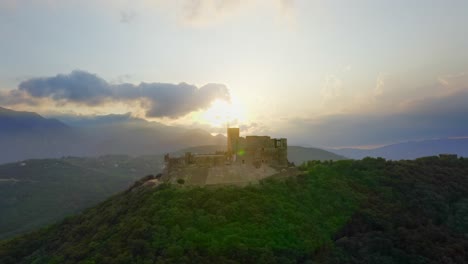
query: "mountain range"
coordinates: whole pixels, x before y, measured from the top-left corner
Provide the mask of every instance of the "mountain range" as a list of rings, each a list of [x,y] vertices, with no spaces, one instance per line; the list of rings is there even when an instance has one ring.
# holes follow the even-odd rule
[[[61,122],[55,119],[47,119],[35,113],[29,112],[21,112],[9,110],[4,108],[0,108],[0,144],[1,148],[0,157],[0,163],[15,161],[29,158],[58,157],[72,153],[77,155],[81,154],[79,150],[81,148],[78,142],[79,136],[73,129]]]
[[[4,163],[36,158],[59,158],[65,156],[98,156],[112,154],[135,155],[133,156],[160,154],[192,146],[218,144],[223,144],[226,139],[222,136],[213,136],[208,132],[198,129],[189,129],[178,127],[173,127],[132,117],[128,115],[116,115],[89,117],[62,118],[64,122],[54,119],[45,118],[35,113],[16,111],[0,108],[0,145],[2,149],[0,156],[0,163]]]
[[[440,154],[456,154],[463,157],[468,157],[468,138],[444,138],[442,139],[436,139],[417,141],[412,141],[394,144],[389,145],[372,149],[358,149],[354,148],[328,149],[331,151],[349,158],[356,159],[361,159],[365,157],[382,157],[386,159],[396,160],[407,159],[414,159],[429,156],[436,156]]]
[[[36,113],[15,111],[0,107],[0,145],[3,149],[0,153],[0,164],[34,158],[59,158],[65,156],[99,156],[111,154],[136,156],[161,154],[175,152],[182,149],[200,146],[204,147],[213,146],[217,150],[223,150],[227,139],[222,135],[213,136],[205,130],[170,126],[133,117],[129,114],[97,116],[90,117],[84,116],[58,116],[54,118],[45,118]],[[372,149],[344,148],[323,150],[318,148],[289,147],[289,159],[297,164],[307,160],[334,160],[346,158],[359,159],[366,157],[381,157],[394,160],[409,159],[437,155],[443,153],[451,153],[466,157],[468,156],[468,138],[447,138],[418,141],[412,141],[394,144]]]
[[[204,130],[170,126],[133,117],[129,114],[86,117],[59,116],[55,119],[47,119],[35,113],[16,111],[0,108],[0,144],[5,151],[0,152],[0,163],[4,163],[36,158],[59,158],[65,156],[99,156],[112,154],[137,156],[144,155],[152,155],[188,151],[204,153],[225,149],[226,139],[223,135],[214,136]],[[299,164],[307,160],[335,160],[345,158],[327,151],[315,148],[308,148],[289,146],[289,159],[297,164]]]

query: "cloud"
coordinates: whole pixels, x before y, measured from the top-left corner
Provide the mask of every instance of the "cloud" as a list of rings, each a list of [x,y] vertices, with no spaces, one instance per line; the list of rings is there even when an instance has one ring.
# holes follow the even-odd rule
[[[382,96],[384,94],[385,80],[386,77],[385,74],[380,73],[377,78],[376,83],[376,85],[374,91],[374,95],[375,97]]]
[[[208,84],[199,88],[195,86],[184,83],[177,84],[153,83],[142,83],[137,86],[126,84],[115,86],[115,95],[116,99],[135,100],[146,100],[148,104],[148,109],[146,113],[146,117],[166,117],[175,118],[180,117],[197,110],[206,109],[214,100],[219,99],[229,101],[231,97],[228,90],[223,84]]]
[[[7,106],[22,104],[25,104],[31,106],[37,106],[41,104],[40,100],[27,96],[24,92],[18,90],[2,91],[0,89],[0,105]]]
[[[248,1],[242,0],[183,0],[182,11],[183,21],[189,24],[195,25],[206,24],[221,20],[227,16],[234,14],[239,11],[240,8],[245,6],[250,3]]]
[[[448,95],[423,98],[406,102],[405,107],[401,107],[397,112],[386,113],[354,113],[319,116],[312,118],[299,118],[288,121],[288,132],[298,143],[332,147],[380,144],[388,144],[402,141],[463,136],[468,136],[468,123],[465,119],[468,115],[468,88]]]
[[[275,1],[267,0],[184,0],[182,6],[183,19],[190,24],[200,25],[201,24],[207,24],[224,19],[226,17],[237,13],[243,10],[246,10],[250,8],[260,8],[271,7],[278,9],[282,15],[292,16],[295,4],[295,0],[273,0]]]
[[[342,78],[336,75],[330,74],[324,77],[321,87],[320,94],[321,99],[320,106],[324,112],[339,112],[344,111],[346,107],[345,102],[349,103],[347,98],[348,96],[345,90],[345,86]]]
[[[156,14],[161,13],[170,18],[179,22],[186,26],[193,26],[193,27],[214,25],[221,22],[230,17],[254,10],[258,12],[264,10],[268,10],[268,12],[277,12],[281,17],[286,18],[294,17],[295,0],[179,0],[175,1],[161,0],[135,0],[131,1],[125,0],[87,0],[83,1],[73,0],[72,2],[80,3],[85,2],[87,6],[93,6],[102,9],[110,9],[120,15],[119,19],[121,23],[131,23],[137,18],[137,14],[144,13],[150,10]],[[0,12],[3,8],[8,11],[21,9],[34,4],[42,7],[55,8],[69,5],[71,1],[49,0],[0,0]],[[127,10],[134,10],[135,12]]]
[[[403,92],[415,89],[418,93],[416,97],[406,97],[395,93],[395,83],[401,84],[388,76],[381,74],[377,79],[375,90],[372,93],[374,106],[360,111],[350,111],[337,114],[314,116],[316,117],[289,119],[284,125],[287,129],[288,136],[293,144],[303,144],[332,147],[387,144],[405,141],[438,138],[459,137],[468,136],[468,125],[466,121],[468,114],[468,74],[460,74],[447,75],[424,87],[413,88],[404,86],[399,88]]]
[[[281,0],[279,1],[280,5],[280,9],[283,14],[289,16],[294,15],[295,5],[295,0]]]
[[[438,77],[438,80],[441,85],[448,91],[457,91],[461,90],[466,89],[468,88],[468,72],[461,72],[463,73],[451,74]]]
[[[123,23],[130,23],[134,21],[136,17],[136,13],[132,12],[125,11],[121,11],[120,14],[120,22]]]
[[[59,105],[72,104],[91,106],[99,106],[103,104],[109,104],[121,102],[129,103],[139,102],[146,112],[146,117],[155,117],[160,118],[164,117],[173,118],[177,118],[185,115],[191,112],[208,108],[215,99],[230,101],[230,93],[226,86],[221,84],[208,84],[199,88],[193,85],[185,83],[176,84],[162,83],[141,83],[137,85],[127,83],[121,84],[111,84],[98,76],[84,71],[75,70],[69,74],[59,74],[53,77],[39,78],[34,78],[21,82],[16,90],[12,90],[5,94],[0,95],[0,103],[6,105],[21,104],[19,103],[31,105],[41,100],[49,100]]]
[[[69,74],[59,74],[54,77],[40,78],[35,78],[24,81],[20,83],[18,89],[23,92],[34,98],[50,98],[55,101],[62,102],[69,102],[82,103],[88,105],[96,105],[101,103],[112,95],[112,89],[106,81],[96,75],[81,71],[74,71]]]
[[[321,90],[321,93],[323,100],[327,101],[336,97],[340,97],[342,95],[343,91],[343,84],[342,80],[334,75],[329,75],[325,77],[324,83]]]
[[[252,135],[267,135],[271,133],[271,131],[269,127],[261,123],[257,122],[251,122],[253,123],[242,124],[238,126],[243,134]]]

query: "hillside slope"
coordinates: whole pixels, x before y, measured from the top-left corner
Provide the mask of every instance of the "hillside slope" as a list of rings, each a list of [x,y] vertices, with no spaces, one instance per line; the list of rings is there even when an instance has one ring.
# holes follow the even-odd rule
[[[468,161],[463,159],[446,160],[432,157],[411,161],[394,162],[381,159],[349,160],[333,162],[310,162],[304,175],[286,179],[267,179],[259,185],[245,187],[187,188],[165,185],[154,188],[142,186],[115,196],[97,206],[48,228],[0,244],[0,260],[5,263],[292,263],[468,263],[468,257],[468,176]]]
[[[142,175],[158,173],[162,162],[160,156],[132,158],[127,156],[104,156],[96,158],[71,158],[36,160],[27,160],[22,162],[0,165],[0,238],[6,237],[32,230],[54,222],[66,216],[94,205],[115,193],[123,190]]]
[[[345,157],[322,149],[316,148],[305,147],[295,146],[289,146],[288,149],[288,161],[296,163],[294,164],[299,165],[306,161],[315,160],[325,161],[330,160],[341,160],[345,159]]]

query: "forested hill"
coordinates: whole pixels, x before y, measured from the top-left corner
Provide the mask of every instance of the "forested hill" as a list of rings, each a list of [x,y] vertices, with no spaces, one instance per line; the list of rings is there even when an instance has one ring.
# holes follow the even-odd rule
[[[48,228],[12,240],[0,242],[0,263],[468,263],[468,160],[431,157],[410,161],[387,161],[383,159],[345,160],[333,162],[313,162],[303,167],[304,175],[286,179],[268,179],[257,185],[244,187],[194,188],[166,185],[155,187],[138,187],[115,196],[97,206]]]
[[[0,239],[27,232],[55,222],[68,215],[73,214],[102,202],[110,196],[127,188],[142,175],[160,173],[163,159],[159,156],[149,156],[133,157],[122,155],[108,155],[99,157],[87,158],[67,157],[59,159],[51,159],[29,160],[13,163],[0,165]]]

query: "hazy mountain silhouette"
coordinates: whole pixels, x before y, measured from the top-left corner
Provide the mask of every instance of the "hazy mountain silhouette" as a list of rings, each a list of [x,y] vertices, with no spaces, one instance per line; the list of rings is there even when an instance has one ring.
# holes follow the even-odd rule
[[[288,161],[296,163],[294,164],[299,165],[304,162],[312,160],[319,160],[323,161],[328,160],[340,160],[345,159],[345,157],[322,149],[316,148],[296,146],[288,146]]]
[[[44,118],[36,113],[32,112],[27,112],[15,111],[0,107],[0,135],[15,135],[18,133],[49,133],[52,131],[62,132],[69,129],[69,127],[61,122],[55,119],[48,119]]]
[[[57,157],[70,154],[80,154],[79,139],[79,135],[70,127],[55,119],[47,119],[35,113],[29,112],[22,112],[10,110],[4,108],[0,108],[0,145],[3,149],[0,153],[0,161],[1,163],[19,160],[28,158]]]
[[[199,145],[214,144],[222,144],[226,139],[222,136],[218,138],[203,130],[189,129],[168,126],[158,123],[135,118],[114,122],[105,122],[90,126],[77,127],[77,130],[86,137],[88,141],[93,142],[88,155],[122,154],[133,155],[142,155],[159,154],[176,151],[178,149]]]
[[[162,154],[196,146],[203,146],[206,150],[206,146],[222,146],[226,143],[223,135],[213,136],[205,130],[169,126],[156,122],[149,122],[143,119],[133,117],[129,114],[87,117],[59,116],[60,121],[56,119],[45,118],[36,113],[16,111],[0,108],[0,144],[3,150],[0,154],[0,163],[10,162],[34,158],[56,158],[64,156],[97,156],[111,154],[121,154],[137,156],[142,155]],[[374,157],[383,157],[389,159],[409,159],[446,153],[454,153],[464,157],[468,156],[468,138],[460,138],[456,139],[440,139],[400,143],[367,150],[350,148],[322,150],[317,148],[306,148],[290,146],[289,151],[289,159],[297,164],[307,160],[337,160],[345,157],[359,159],[367,156]],[[219,149],[224,151],[224,146]]]
[[[175,151],[179,149],[199,145],[223,144],[226,139],[222,136],[214,136],[203,130],[168,126],[155,122],[149,122],[143,119],[134,118],[129,115],[112,115],[93,117],[61,117],[65,122],[54,119],[45,118],[35,113],[14,111],[0,107],[0,144],[3,150],[0,154],[0,163],[11,162],[34,158],[56,158],[64,156],[97,156],[109,154],[142,155],[158,154]]]
[[[393,144],[373,149],[362,149],[346,148],[329,150],[335,153],[354,159],[361,159],[368,156],[371,157],[381,157],[394,160],[407,159],[413,159],[428,156],[433,156],[446,153],[457,154],[464,157],[468,157],[468,138],[454,138],[452,139],[438,139],[419,141],[415,141]]]

